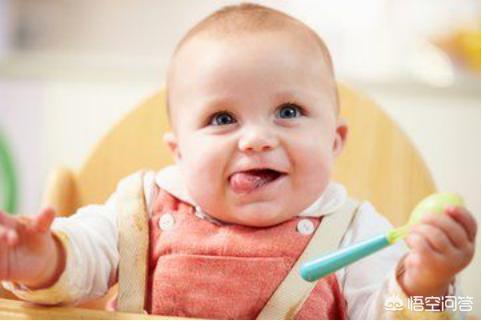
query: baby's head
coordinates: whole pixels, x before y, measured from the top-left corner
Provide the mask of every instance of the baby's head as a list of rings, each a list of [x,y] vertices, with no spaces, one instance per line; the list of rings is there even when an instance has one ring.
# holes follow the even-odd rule
[[[169,115],[173,132],[166,134],[165,140],[175,155],[177,163],[181,167],[190,196],[210,215],[223,221],[252,226],[268,226],[283,222],[297,215],[317,199],[329,183],[335,158],[343,148],[347,127],[338,117],[338,99],[332,65],[328,51],[320,38],[303,23],[278,11],[257,5],[243,4],[221,9],[205,19],[193,28],[178,45],[169,67],[167,83]]]

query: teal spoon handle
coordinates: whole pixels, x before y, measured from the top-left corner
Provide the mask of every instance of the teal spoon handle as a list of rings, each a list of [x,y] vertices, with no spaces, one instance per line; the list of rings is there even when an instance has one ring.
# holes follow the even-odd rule
[[[301,266],[300,273],[304,280],[311,282],[315,281],[344,267],[390,245],[387,235],[383,234],[344,249],[340,250],[306,263]]]

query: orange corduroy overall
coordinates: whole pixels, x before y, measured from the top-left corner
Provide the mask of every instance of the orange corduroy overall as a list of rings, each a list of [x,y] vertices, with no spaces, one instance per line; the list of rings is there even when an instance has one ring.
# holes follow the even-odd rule
[[[255,319],[276,289],[291,269],[312,237],[298,232],[297,225],[301,218],[297,217],[277,225],[263,228],[258,228],[232,224],[216,224],[196,216],[194,207],[178,199],[164,190],[159,190],[153,203],[152,214],[149,220],[149,249],[146,311],[153,314],[169,316],[221,319]],[[346,319],[346,303],[334,273],[319,281],[296,314],[294,319]],[[161,218],[168,215],[173,226],[164,230],[159,227]],[[309,218],[316,227],[323,227],[322,218]]]

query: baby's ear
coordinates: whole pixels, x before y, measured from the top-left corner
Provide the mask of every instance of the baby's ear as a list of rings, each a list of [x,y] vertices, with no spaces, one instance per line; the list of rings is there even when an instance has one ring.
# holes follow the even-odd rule
[[[164,141],[169,148],[171,152],[177,161],[181,159],[181,156],[179,151],[177,139],[174,133],[172,132],[166,132],[163,137]]]
[[[336,129],[335,137],[333,145],[333,152],[335,157],[337,157],[340,155],[344,148],[348,132],[348,127],[345,120],[342,118],[338,118],[337,122]]]

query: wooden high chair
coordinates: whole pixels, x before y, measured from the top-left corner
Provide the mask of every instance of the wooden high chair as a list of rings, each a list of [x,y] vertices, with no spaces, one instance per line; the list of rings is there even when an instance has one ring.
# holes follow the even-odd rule
[[[360,200],[370,200],[381,213],[397,226],[406,222],[414,205],[425,196],[435,191],[435,186],[428,170],[416,149],[394,121],[389,118],[374,102],[365,96],[340,84],[341,115],[347,120],[349,128],[346,149],[337,161],[334,179],[344,184],[351,196]],[[168,150],[162,140],[162,133],[169,129],[165,112],[164,92],[160,92],[142,103],[116,125],[97,145],[82,167],[76,171],[64,168],[54,172],[49,181],[45,199],[45,203],[53,206],[59,214],[64,216],[72,214],[80,207],[88,204],[103,203],[114,190],[120,179],[142,168],[159,169],[173,162]],[[90,303],[89,308],[103,308],[106,299]],[[53,317],[57,310],[66,308],[50,308]],[[107,317],[114,318],[122,314],[110,313]],[[90,318],[104,318],[104,314],[94,315]],[[71,313],[77,313],[75,308]],[[145,314],[137,317],[144,318]]]

